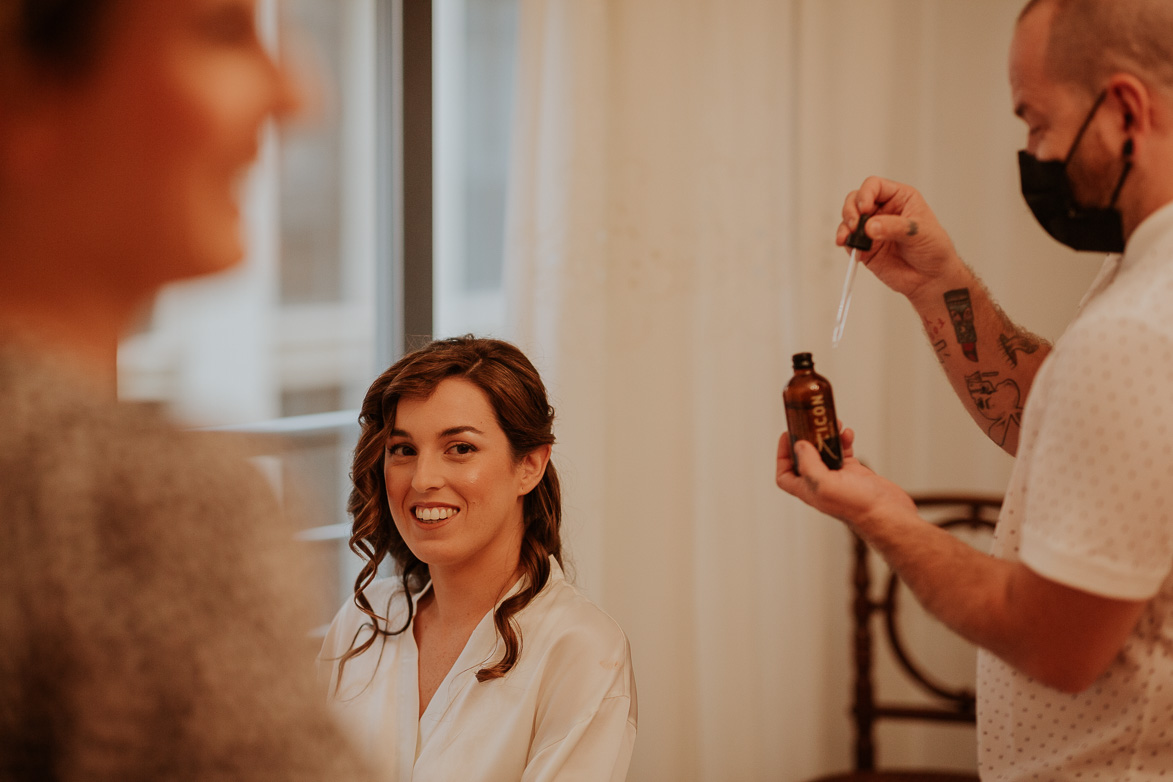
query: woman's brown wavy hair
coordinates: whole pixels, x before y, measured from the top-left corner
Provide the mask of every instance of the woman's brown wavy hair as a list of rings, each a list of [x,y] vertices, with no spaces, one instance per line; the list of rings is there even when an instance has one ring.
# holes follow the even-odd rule
[[[383,466],[386,437],[394,427],[398,401],[403,398],[428,398],[443,380],[457,376],[474,384],[485,393],[518,461],[538,447],[553,443],[553,412],[538,372],[519,349],[505,341],[467,336],[435,341],[403,357],[374,381],[365,396],[359,418],[361,430],[354,454],[348,510],[353,519],[350,548],[366,561],[355,581],[354,602],[371,619],[375,632],[341,656],[336,687],[346,661],[370,648],[377,638],[402,634],[410,625],[415,612],[414,596],[429,580],[428,566],[414,556],[397,531],[387,500]],[[494,614],[494,623],[506,649],[502,660],[477,672],[480,682],[503,677],[517,662],[523,645],[515,617],[541,590],[548,581],[551,555],[561,565],[561,496],[558,475],[551,460],[539,484],[523,498],[524,533],[519,564],[524,576],[521,589],[499,605]],[[395,561],[408,604],[407,619],[399,629],[390,629],[387,618],[376,614],[364,592],[376,577],[379,566],[388,555]]]

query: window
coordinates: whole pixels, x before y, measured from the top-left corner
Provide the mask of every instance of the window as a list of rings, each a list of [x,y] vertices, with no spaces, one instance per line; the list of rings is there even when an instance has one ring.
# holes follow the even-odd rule
[[[336,608],[350,595],[361,561],[349,550],[348,471],[358,432],[357,411],[367,387],[404,349],[436,334],[501,333],[504,325],[502,266],[518,0],[282,0],[268,0],[261,5],[263,26],[277,47],[308,48],[320,88],[311,89],[312,118],[269,132],[244,200],[250,255],[231,273],[167,288],[119,350],[119,385],[122,398],[162,406],[185,425],[260,435],[273,446],[257,457],[279,494],[298,486],[307,526],[298,535],[324,564],[338,590],[327,603]],[[278,14],[288,14],[304,40],[282,40]]]
[[[276,46],[307,48],[318,83],[309,90],[315,110],[306,120],[270,130],[244,198],[249,254],[243,265],[228,274],[175,286],[161,293],[139,330],[119,348],[119,385],[122,398],[165,406],[179,421],[189,425],[272,435],[272,452],[260,458],[280,495],[289,486],[307,487],[306,528],[300,534],[323,560],[338,587],[334,608],[350,591],[360,562],[348,549],[349,526],[345,513],[350,457],[357,434],[357,410],[367,386],[395,350],[386,324],[396,321],[391,296],[379,297],[379,286],[395,277],[385,216],[394,211],[389,158],[376,146],[395,94],[390,69],[381,65],[380,48],[392,40],[386,8],[374,0],[286,0],[261,6],[262,27]],[[305,41],[281,40],[278,13],[291,15]]]
[[[468,332],[504,337],[507,328],[503,282],[503,268],[518,25],[518,0],[435,0],[435,44],[435,332],[447,337]]]

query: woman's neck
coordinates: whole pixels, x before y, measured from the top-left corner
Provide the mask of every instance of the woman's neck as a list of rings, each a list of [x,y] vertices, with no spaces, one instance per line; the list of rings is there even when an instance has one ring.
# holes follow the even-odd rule
[[[441,566],[433,566],[429,568],[434,599],[432,609],[437,620],[448,625],[479,622],[505,595],[520,577],[520,545],[499,556],[488,558],[476,568],[465,566],[448,568]]]

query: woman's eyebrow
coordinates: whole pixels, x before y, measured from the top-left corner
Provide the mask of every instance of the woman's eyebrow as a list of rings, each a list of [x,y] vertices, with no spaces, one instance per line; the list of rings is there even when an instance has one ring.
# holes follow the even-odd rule
[[[440,433],[440,437],[449,437],[465,433],[471,433],[484,436],[484,432],[471,425],[461,425],[447,428]],[[410,434],[404,430],[396,428],[392,430],[388,433],[388,437],[396,437],[411,438]]]
[[[484,432],[471,425],[463,425],[445,429],[441,434],[442,437],[448,437],[465,433],[471,433],[484,436]]]

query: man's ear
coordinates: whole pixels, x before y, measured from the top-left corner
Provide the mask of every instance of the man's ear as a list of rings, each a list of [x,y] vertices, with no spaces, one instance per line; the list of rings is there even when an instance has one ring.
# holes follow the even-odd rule
[[[1118,73],[1111,77],[1107,89],[1111,100],[1118,106],[1119,114],[1118,124],[1115,130],[1121,137],[1121,146],[1124,139],[1142,140],[1153,130],[1154,118],[1152,113],[1154,109],[1153,97],[1149,89],[1141,80],[1130,74]]]
[[[523,496],[533,490],[543,478],[551,453],[552,447],[549,443],[536,448],[521,458],[519,466],[519,496]]]

